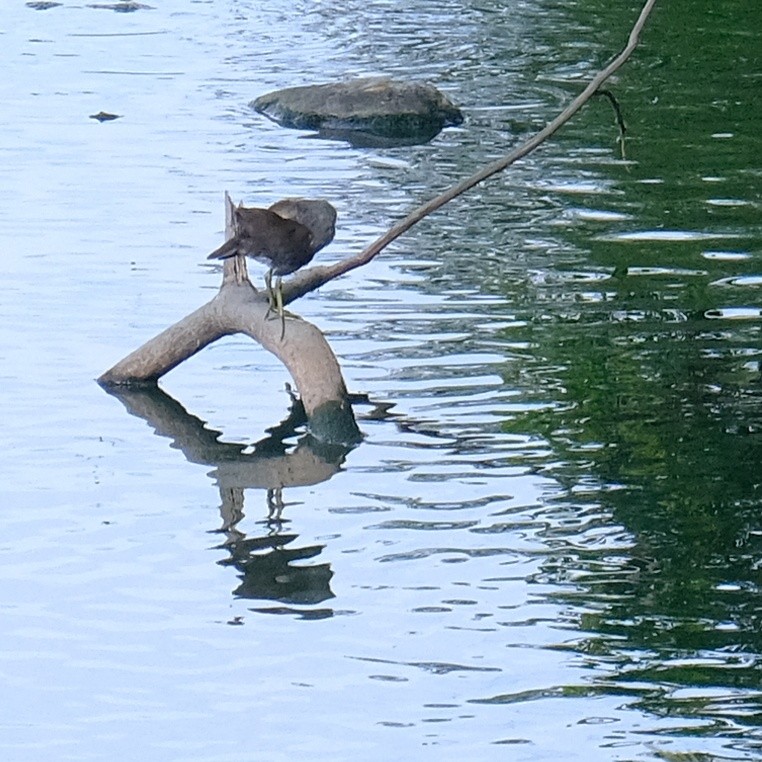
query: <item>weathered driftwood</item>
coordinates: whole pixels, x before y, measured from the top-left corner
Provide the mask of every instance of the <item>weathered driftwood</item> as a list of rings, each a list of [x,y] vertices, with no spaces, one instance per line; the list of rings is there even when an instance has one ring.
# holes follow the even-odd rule
[[[104,387],[153,385],[167,372],[211,343],[224,336],[236,333],[248,335],[281,360],[292,375],[306,412],[311,430],[316,437],[327,441],[356,442],[360,437],[347,396],[347,391],[338,362],[321,331],[314,325],[294,315],[287,315],[285,335],[281,336],[281,321],[270,311],[266,295],[254,288],[247,276],[245,258],[234,257],[225,261],[221,288],[212,300],[147,342],[103,374],[97,381]],[[229,238],[233,235],[232,203],[226,195],[226,233]],[[284,303],[292,300],[290,289],[284,288]]]

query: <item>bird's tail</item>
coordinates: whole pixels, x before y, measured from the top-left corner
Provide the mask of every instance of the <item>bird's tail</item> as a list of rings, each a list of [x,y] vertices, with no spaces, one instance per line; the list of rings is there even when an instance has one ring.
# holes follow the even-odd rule
[[[238,253],[238,242],[235,238],[231,238],[207,256],[208,259],[225,259],[235,255]]]

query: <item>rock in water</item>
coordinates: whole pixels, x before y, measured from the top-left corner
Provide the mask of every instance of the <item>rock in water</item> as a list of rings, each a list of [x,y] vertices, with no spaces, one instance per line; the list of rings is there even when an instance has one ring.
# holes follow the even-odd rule
[[[447,97],[431,84],[419,82],[404,82],[385,77],[372,77],[333,83],[287,88],[260,96],[249,105],[282,126],[316,131],[325,137],[346,139],[355,144],[411,144],[428,142],[445,127],[462,123],[463,117],[460,111]]]

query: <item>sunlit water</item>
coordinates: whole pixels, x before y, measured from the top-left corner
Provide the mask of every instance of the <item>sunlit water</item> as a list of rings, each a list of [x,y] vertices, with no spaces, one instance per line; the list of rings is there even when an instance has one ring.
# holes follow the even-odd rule
[[[293,305],[326,332],[353,392],[369,398],[355,408],[366,439],[356,450],[313,457],[291,437],[322,476],[285,490],[282,521],[269,521],[265,488],[236,461],[210,466],[198,443],[208,439],[253,446],[288,413],[287,376],[276,361],[244,338],[227,338],[167,375],[161,386],[176,399],[118,401],[92,381],[119,358],[214,295],[220,275],[204,258],[222,239],[224,190],[254,206],[288,195],[325,196],[340,210],[337,241],[318,256],[325,262],[358,250],[401,215],[542,126],[622,43],[637,11],[597,2],[358,3],[149,0],[134,12],[63,0],[61,5],[7,2],[0,19],[2,119],[0,123],[0,223],[4,276],[0,315],[4,464],[0,521],[0,752],[4,760],[288,760],[491,759],[530,760],[756,760],[762,748],[760,670],[762,250],[760,215],[759,10],[738,2],[658,8],[642,47],[614,85],[631,130],[622,160],[608,102],[594,102],[553,143],[418,226],[374,262]],[[375,72],[429,78],[463,107],[467,121],[422,147],[359,150],[276,127],[247,108],[250,99],[278,87]],[[121,117],[102,124],[88,117],[102,110]]]

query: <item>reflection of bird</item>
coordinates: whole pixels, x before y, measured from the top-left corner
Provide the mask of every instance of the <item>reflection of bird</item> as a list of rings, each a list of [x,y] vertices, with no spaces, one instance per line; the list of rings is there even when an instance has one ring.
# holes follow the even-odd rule
[[[236,235],[209,255],[208,259],[223,259],[238,255],[245,255],[270,266],[265,279],[271,309],[277,310],[282,322],[282,338],[285,330],[285,321],[281,277],[294,272],[310,262],[316,252],[324,247],[333,239],[335,232],[336,211],[328,201],[296,198],[279,200],[268,209],[238,207],[234,210]],[[274,289],[271,282],[273,274],[277,277]]]

